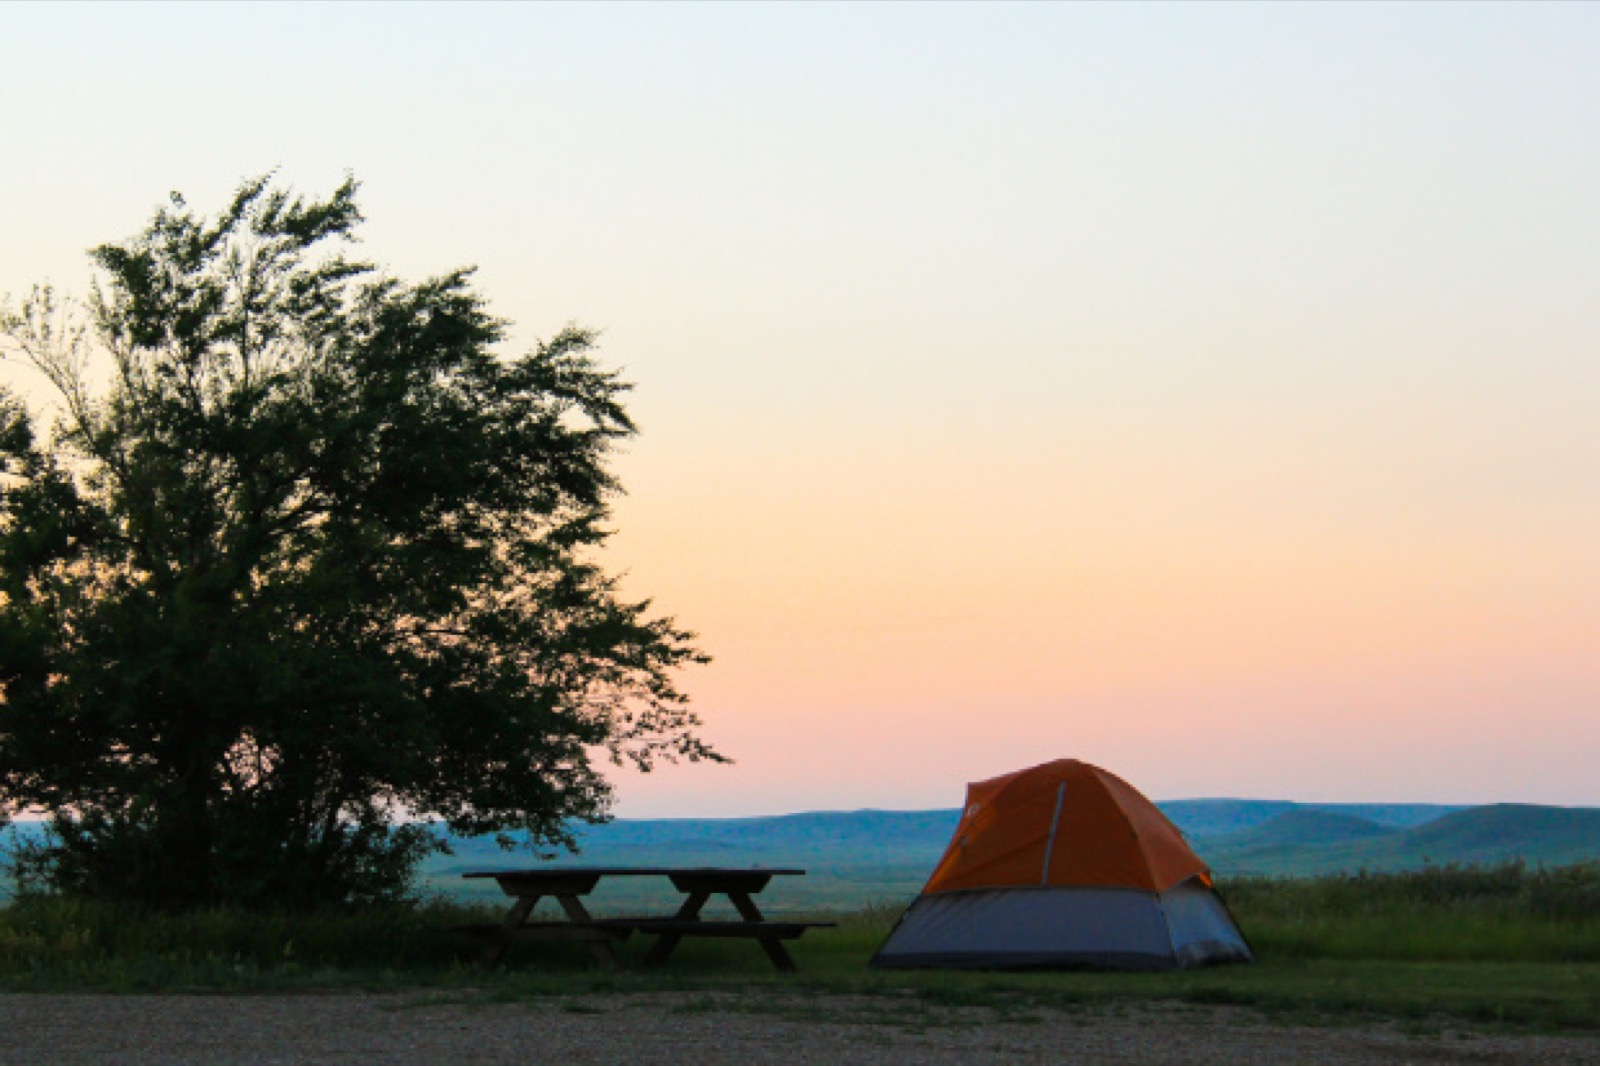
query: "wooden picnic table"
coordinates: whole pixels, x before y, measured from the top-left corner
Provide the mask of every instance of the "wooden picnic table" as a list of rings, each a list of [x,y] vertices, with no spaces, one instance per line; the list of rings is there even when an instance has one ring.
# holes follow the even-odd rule
[[[643,961],[646,966],[660,966],[685,937],[755,938],[779,971],[793,972],[797,967],[782,942],[800,937],[809,928],[834,925],[827,922],[766,920],[751,897],[761,892],[774,876],[800,876],[805,870],[784,868],[653,867],[553,867],[549,868],[468,872],[464,878],[495,878],[503,892],[515,900],[501,925],[466,928],[487,941],[483,956],[486,965],[497,965],[514,940],[584,942],[600,965],[614,970],[620,964],[614,945],[637,932],[658,937]],[[686,898],[673,916],[593,917],[582,901],[606,877],[666,877]],[[711,896],[725,895],[741,917],[738,921],[706,920],[699,915]],[[537,903],[548,895],[560,905],[566,920],[547,922],[529,921]]]

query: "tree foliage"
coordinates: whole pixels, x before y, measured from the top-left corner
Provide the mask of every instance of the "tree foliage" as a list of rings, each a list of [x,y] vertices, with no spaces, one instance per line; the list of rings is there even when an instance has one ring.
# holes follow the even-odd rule
[[[11,365],[30,364],[53,384],[60,416],[47,435],[17,397],[0,394],[0,812],[51,811],[52,843],[31,859],[59,890],[180,907],[220,903],[297,908],[396,897],[433,839],[413,818],[440,818],[456,833],[527,831],[539,845],[570,844],[566,822],[604,818],[611,790],[595,764],[715,759],[674,681],[678,667],[704,659],[676,623],[625,597],[596,561],[616,484],[606,465],[616,443],[635,432],[621,402],[628,386],[592,358],[593,335],[570,328],[517,359],[495,353],[503,331],[463,270],[411,285],[345,256],[360,219],[352,180],[321,201],[307,201],[263,178],[245,183],[217,218],[199,216],[176,194],[139,237],[93,250],[101,281],[76,317],[44,288],[5,315],[1,344]]]

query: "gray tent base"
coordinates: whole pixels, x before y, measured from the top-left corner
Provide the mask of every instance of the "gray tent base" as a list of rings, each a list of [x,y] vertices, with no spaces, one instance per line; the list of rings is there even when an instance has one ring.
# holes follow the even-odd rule
[[[1252,960],[1251,951],[1220,899],[1202,882],[1192,879],[1161,893],[1118,888],[1078,887],[1015,888],[948,892],[918,897],[871,961],[875,968],[1064,969],[1169,970]]]

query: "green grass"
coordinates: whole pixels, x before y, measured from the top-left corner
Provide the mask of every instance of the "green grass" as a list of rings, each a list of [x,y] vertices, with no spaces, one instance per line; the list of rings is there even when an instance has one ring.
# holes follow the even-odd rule
[[[1443,867],[1403,873],[1336,875],[1305,879],[1243,879],[1220,886],[1257,952],[1270,957],[1317,959],[1373,959],[1426,962],[1600,962],[1600,863],[1554,868],[1531,868],[1520,862],[1488,867]]]
[[[596,969],[579,946],[518,947],[498,971],[483,971],[448,926],[497,919],[502,908],[440,902],[355,915],[269,916],[222,912],[167,916],[48,898],[28,898],[0,911],[0,989],[11,991],[272,991],[350,988],[444,992],[474,999],[511,1000],[553,996],[575,1011],[586,1009],[574,996],[595,992],[684,992],[683,1010],[804,1011],[811,995],[854,993],[851,1020],[899,1025],[943,1025],[960,1016],[950,1008],[975,1007],[1024,1021],[1046,1007],[1105,1012],[1136,1003],[1237,1004],[1295,1020],[1397,1019],[1414,1026],[1488,1024],[1600,1034],[1600,864],[1552,870],[1511,866],[1293,880],[1247,880],[1222,887],[1258,954],[1258,964],[1168,974],[878,972],[865,965],[898,916],[899,906],[880,906],[832,915],[839,927],[814,930],[790,945],[802,973],[779,975],[750,942],[684,941],[666,968],[645,972],[638,967],[650,938],[634,938],[621,947],[627,967],[617,974]]]

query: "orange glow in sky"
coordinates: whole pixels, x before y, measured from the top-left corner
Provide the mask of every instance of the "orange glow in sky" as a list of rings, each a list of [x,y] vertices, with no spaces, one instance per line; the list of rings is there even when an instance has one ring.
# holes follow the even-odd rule
[[[87,287],[86,247],[134,232],[170,188],[208,205],[266,167],[317,193],[351,170],[364,182],[365,254],[410,278],[469,263],[520,345],[573,321],[603,330],[602,354],[637,384],[610,559],[629,588],[698,633],[715,662],[685,678],[712,741],[738,762],[618,776],[618,814],[639,817],[958,805],[965,782],[1062,756],[1100,762],[1154,798],[1235,796],[1308,800],[1600,803],[1600,153],[1600,5],[424,5],[0,6],[1,86],[0,133],[27,164],[0,169],[0,292]]]

